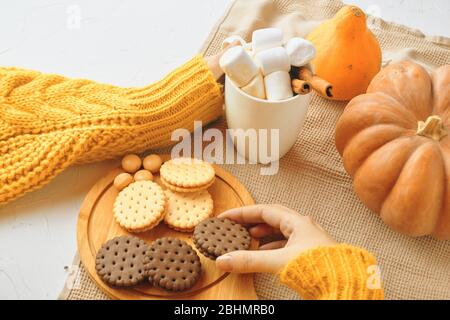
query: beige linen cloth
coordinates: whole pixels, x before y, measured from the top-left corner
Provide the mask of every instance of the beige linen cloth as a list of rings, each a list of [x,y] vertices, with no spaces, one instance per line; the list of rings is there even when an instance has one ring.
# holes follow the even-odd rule
[[[272,176],[263,176],[259,174],[260,165],[225,165],[224,167],[239,179],[248,188],[257,203],[279,203],[293,208],[303,214],[311,215],[337,240],[366,248],[376,255],[382,272],[387,299],[450,299],[450,241],[438,241],[429,237],[411,238],[393,232],[374,214],[364,207],[352,191],[352,181],[344,169],[334,143],[334,125],[345,107],[345,103],[329,101],[314,95],[308,113],[306,122],[294,147],[280,162],[279,174]],[[202,50],[207,55],[216,54],[220,49],[222,40],[229,35],[238,34],[250,41],[252,30],[270,26],[282,27],[287,37],[305,35],[322,20],[332,17],[343,4],[339,1],[313,0],[236,0],[213,29]],[[421,32],[372,17],[368,17],[368,24],[378,38],[383,50],[383,65],[406,58],[415,60],[430,69],[445,64],[450,64],[450,40],[442,37],[425,37]],[[76,258],[72,275],[60,297],[64,299],[108,299],[91,280],[80,262]],[[275,276],[259,274],[255,276],[255,286],[260,299],[298,299],[297,294],[279,283]],[[224,120],[219,120],[214,126],[224,129]]]

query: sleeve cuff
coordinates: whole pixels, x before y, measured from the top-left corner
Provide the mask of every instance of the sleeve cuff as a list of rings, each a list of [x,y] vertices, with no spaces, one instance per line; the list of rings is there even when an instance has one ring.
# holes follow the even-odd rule
[[[341,244],[333,246],[320,247],[309,250],[301,254],[287,265],[280,273],[280,280],[285,284],[297,291],[304,299],[341,300],[375,300],[384,298],[383,291],[381,287],[381,279],[376,261],[373,255],[363,249],[345,244]]]

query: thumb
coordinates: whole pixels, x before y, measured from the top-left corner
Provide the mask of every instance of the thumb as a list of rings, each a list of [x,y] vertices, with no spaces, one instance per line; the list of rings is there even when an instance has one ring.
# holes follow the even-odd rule
[[[216,266],[220,269],[226,272],[243,273],[277,273],[284,265],[284,259],[282,259],[282,249],[278,249],[276,250],[250,251],[246,250],[234,251],[221,256],[216,259]]]

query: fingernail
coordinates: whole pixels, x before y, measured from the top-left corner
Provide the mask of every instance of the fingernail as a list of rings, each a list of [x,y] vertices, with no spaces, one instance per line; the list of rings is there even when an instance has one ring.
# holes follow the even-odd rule
[[[229,272],[231,272],[233,268],[232,267],[232,257],[227,255],[225,255],[217,258],[216,263],[218,267],[219,268],[224,271]]]

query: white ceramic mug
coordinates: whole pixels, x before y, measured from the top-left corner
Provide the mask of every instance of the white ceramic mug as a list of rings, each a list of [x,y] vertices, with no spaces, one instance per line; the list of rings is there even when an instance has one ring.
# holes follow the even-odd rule
[[[235,146],[238,153],[253,163],[259,162],[264,164],[275,161],[284,156],[292,147],[295,143],[305,120],[309,104],[311,97],[311,93],[304,95],[297,95],[289,99],[278,101],[270,101],[257,98],[250,96],[239,88],[226,76],[225,83],[225,111],[228,127],[234,131],[233,140]],[[259,133],[266,131],[266,140],[263,135],[257,134],[255,141],[254,136],[249,135],[249,129],[254,129]],[[278,137],[275,136],[278,130]]]

